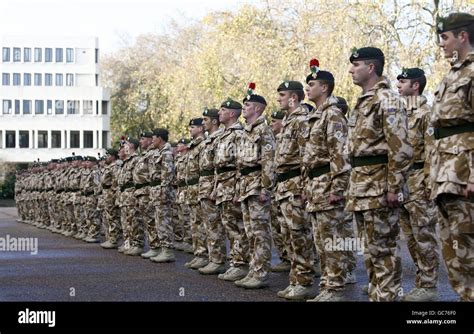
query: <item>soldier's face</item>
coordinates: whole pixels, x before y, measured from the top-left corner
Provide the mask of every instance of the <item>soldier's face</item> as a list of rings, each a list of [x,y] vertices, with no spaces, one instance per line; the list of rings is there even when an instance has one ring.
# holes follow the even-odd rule
[[[254,117],[257,111],[257,108],[255,103],[247,102],[245,102],[243,106],[243,111],[242,109],[244,119],[246,119]]]
[[[182,153],[182,152],[186,151],[187,146],[185,144],[179,143],[178,143],[177,147],[177,151],[178,153]]]
[[[221,107],[218,113],[219,117],[219,121],[222,123],[224,123],[228,122],[231,117],[231,113],[230,109],[229,109],[222,107]]]
[[[204,128],[206,131],[210,131],[212,128],[212,119],[210,117],[204,116],[203,119]]]
[[[203,132],[203,128],[204,127],[200,126],[193,125],[189,127],[190,135],[192,138],[196,138],[197,136]]]
[[[126,156],[125,150],[125,146],[122,146],[120,150],[119,151],[119,158],[122,160],[124,160]]]
[[[305,91],[307,96],[309,100],[314,102],[318,100],[322,95],[323,94],[321,82],[314,80],[311,81],[310,80],[308,84],[306,87]]]
[[[145,137],[141,137],[140,140],[140,147],[143,149],[147,149],[150,145],[152,142],[152,138]]]
[[[461,45],[461,42],[458,37],[454,36],[453,32],[452,31],[448,31],[441,34],[440,33],[439,40],[440,40],[439,45],[442,49],[446,58],[452,58],[453,56],[453,51],[458,51]]]
[[[278,119],[272,119],[271,125],[273,133],[276,134],[280,133],[282,126],[282,120]]]
[[[288,110],[289,107],[290,93],[289,91],[281,91],[279,92],[278,93],[277,102],[279,103],[280,107],[280,109],[284,110]]]
[[[411,80],[407,79],[399,79],[397,85],[398,91],[401,96],[412,96],[417,95],[418,89],[418,85],[414,84],[412,84]]]
[[[360,85],[366,82],[370,76],[370,66],[372,65],[366,65],[364,61],[353,61],[350,66],[349,71],[352,77],[353,83],[356,85]]]

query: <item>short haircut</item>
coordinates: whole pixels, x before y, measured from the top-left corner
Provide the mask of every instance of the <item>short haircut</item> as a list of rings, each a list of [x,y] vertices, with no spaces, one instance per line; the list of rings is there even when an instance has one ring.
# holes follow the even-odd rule
[[[322,85],[326,85],[328,86],[328,90],[327,95],[330,96],[332,95],[335,85],[335,82],[333,81],[323,80],[319,80],[320,84]]]
[[[305,95],[304,91],[299,91],[301,90],[294,91],[290,90],[289,92],[291,97],[292,94],[297,94],[298,98],[298,102],[300,102],[304,100],[305,96]]]
[[[427,81],[425,76],[420,76],[422,77],[412,79],[408,79],[410,80],[410,86],[414,86],[412,85],[417,82],[419,83],[419,87],[418,92],[420,95],[422,94],[426,86]]]
[[[452,30],[454,36],[456,37],[458,36],[460,32],[465,31],[468,33],[469,37],[469,42],[471,46],[474,46],[474,23],[469,24],[469,25],[455,29]]]
[[[383,72],[384,64],[381,60],[377,59],[368,59],[363,61],[366,65],[373,64],[374,64],[375,70],[375,74],[376,72],[377,76],[382,76]]]

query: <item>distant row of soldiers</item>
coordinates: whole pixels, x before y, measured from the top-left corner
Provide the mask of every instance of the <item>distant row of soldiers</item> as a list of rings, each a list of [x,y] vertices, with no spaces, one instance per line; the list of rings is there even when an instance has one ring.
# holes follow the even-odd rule
[[[106,159],[96,166],[93,158],[70,157],[60,162],[53,161],[46,167],[34,167],[17,178],[16,193],[20,218],[89,242],[98,242],[101,223],[107,233],[103,248],[117,248],[127,255],[140,255],[158,263],[175,261],[174,249],[192,252],[195,257],[184,266],[249,289],[268,287],[270,271],[289,271],[289,285],[277,295],[290,300],[343,301],[345,285],[356,282],[354,248],[337,248],[338,241],[355,240],[353,222],[364,245],[364,257],[369,283],[365,290],[371,301],[391,301],[395,300],[422,301],[436,300],[439,262],[439,239],[451,284],[462,300],[473,300],[474,141],[474,49],[474,16],[463,13],[454,13],[441,20],[438,26],[441,46],[453,66],[437,91],[432,109],[422,94],[426,84],[424,72],[417,68],[404,68],[397,78],[398,94],[391,89],[387,78],[382,76],[385,58],[380,48],[366,47],[353,50],[350,59],[352,80],[363,89],[354,109],[348,111],[343,99],[334,96],[335,81],[332,73],[320,69],[318,59],[311,60],[305,88],[299,81],[284,81],[277,89],[281,112],[273,112],[271,126],[265,118],[266,99],[255,93],[256,85],[251,83],[242,104],[229,98],[218,109],[205,109],[201,117],[192,119],[188,125],[192,140],[181,139],[174,150],[168,142],[168,130],[160,128],[141,134],[140,141],[129,137],[118,150],[108,149]],[[398,241],[401,226],[416,269],[415,288],[406,294],[401,287],[401,264]],[[271,268],[271,239],[282,261]],[[318,268],[321,276],[317,297],[312,285]],[[302,103],[306,96],[316,107]],[[144,252],[145,238],[150,249]]]

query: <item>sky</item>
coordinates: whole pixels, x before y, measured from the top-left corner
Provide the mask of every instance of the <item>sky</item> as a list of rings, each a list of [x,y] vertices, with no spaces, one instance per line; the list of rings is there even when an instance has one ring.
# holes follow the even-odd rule
[[[184,22],[201,18],[208,12],[218,10],[234,10],[244,3],[252,3],[256,1],[246,0],[0,0],[0,35],[6,35],[23,36],[27,35],[40,36],[95,36],[99,38],[99,45],[102,53],[110,53],[117,50],[127,42],[131,42],[137,36],[144,33],[163,33],[168,23],[173,19],[179,22]]]

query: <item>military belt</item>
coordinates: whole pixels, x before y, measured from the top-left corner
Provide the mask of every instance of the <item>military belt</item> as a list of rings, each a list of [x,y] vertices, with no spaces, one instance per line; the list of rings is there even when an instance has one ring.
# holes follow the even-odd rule
[[[140,189],[150,185],[150,183],[149,182],[145,182],[147,183],[137,184],[134,185],[135,189]]]
[[[424,168],[424,162],[416,162],[418,163],[413,163],[412,168],[414,170],[419,170]]]
[[[301,175],[301,170],[299,169],[295,169],[284,173],[281,173],[277,174],[277,183],[279,183],[295,177]]]
[[[105,190],[111,189],[112,186],[110,185],[104,185],[103,188]]]
[[[151,182],[148,184],[152,187],[156,187],[155,186],[161,185],[161,180],[156,180]]]
[[[64,192],[64,190],[56,190],[56,194],[57,192],[58,194]]]
[[[186,185],[186,181],[182,180],[184,181],[179,181],[178,183],[178,187],[185,187]]]
[[[259,171],[262,169],[262,166],[260,165],[256,166],[250,167],[245,167],[241,169],[240,170],[240,174],[244,176],[248,175],[254,172]]]
[[[135,186],[134,183],[129,182],[129,183],[126,184],[120,187],[120,188],[122,192],[127,189],[132,188]]]
[[[216,171],[217,174],[221,174],[223,173],[232,171],[236,171],[236,167],[220,167],[222,168],[217,168]]]
[[[200,172],[200,176],[202,177],[205,176],[203,177],[207,176],[211,176],[215,174],[215,170],[213,169],[209,169],[211,170],[204,170]]]
[[[474,132],[474,123],[467,123],[465,124],[448,127],[444,127],[436,128],[434,130],[434,136],[436,140],[440,139],[445,138],[450,136],[467,132]]]
[[[385,155],[363,156],[365,157],[352,157],[350,158],[350,162],[352,167],[360,167],[364,166],[380,164],[384,164],[388,163],[388,157],[385,153]]]
[[[326,164],[326,165],[321,166],[310,169],[308,175],[310,179],[312,179],[320,176],[324,174],[326,174],[330,172],[330,164]]]
[[[188,186],[190,186],[195,185],[199,183],[199,178],[195,178],[191,179],[186,182]]]
[[[82,192],[80,193],[84,196],[89,196],[94,194],[94,191],[87,191],[86,192]]]

